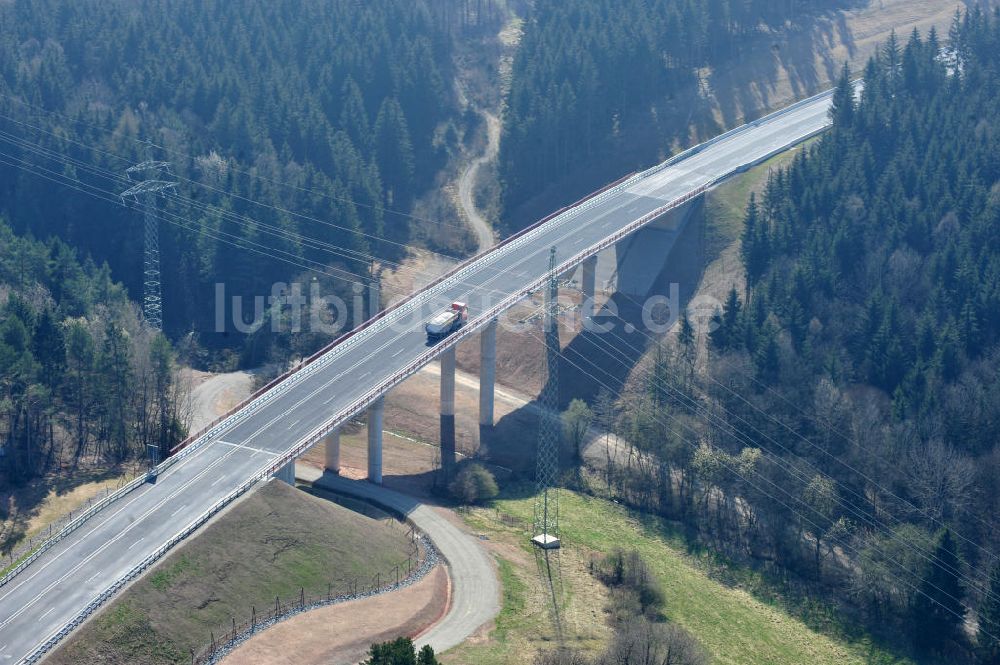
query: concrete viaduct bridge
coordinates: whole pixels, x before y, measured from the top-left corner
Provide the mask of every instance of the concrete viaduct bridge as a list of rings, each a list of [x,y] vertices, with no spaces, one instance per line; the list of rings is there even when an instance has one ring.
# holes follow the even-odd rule
[[[0,581],[0,662],[34,662],[130,581],[231,502],[271,475],[288,478],[295,459],[320,440],[327,440],[327,468],[339,470],[339,428],[351,418],[368,412],[368,477],[374,484],[382,481],[382,421],[385,393],[427,364],[441,359],[441,434],[443,463],[454,459],[455,344],[472,335],[480,335],[482,356],[480,423],[492,427],[497,321],[509,308],[543,285],[548,276],[550,247],[557,247],[559,274],[582,267],[582,288],[592,309],[599,252],[618,247],[618,289],[628,288],[627,280],[642,280],[642,263],[661,257],[685,222],[684,208],[717,183],[828,128],[831,93],[824,93],[726,133],[639,174],[628,177],[551,216],[469,261],[335,342],[288,375],[281,377],[191,440],[159,466],[155,484],[137,480],[90,508]],[[456,299],[470,303],[469,323],[439,343],[429,346],[422,326],[429,316]],[[474,608],[456,607],[450,613],[472,612]]]

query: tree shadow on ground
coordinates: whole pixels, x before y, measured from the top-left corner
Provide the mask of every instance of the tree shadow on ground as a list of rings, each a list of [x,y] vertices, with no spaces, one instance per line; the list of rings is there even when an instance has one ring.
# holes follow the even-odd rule
[[[642,312],[647,298],[616,293],[611,296],[612,306],[605,305],[593,318],[593,330],[580,330],[562,349],[559,365],[558,392],[558,408],[564,411],[573,399],[582,399],[592,406],[603,387],[616,396],[625,388],[635,368],[658,335],[648,329]],[[489,461],[512,470],[519,477],[530,478],[534,476],[537,436],[525,436],[525,432],[537,433],[541,404],[535,400],[501,418],[492,430],[482,430],[480,434],[480,454]],[[685,307],[696,291],[704,269],[704,206],[697,210],[664,259],[663,267],[648,295],[669,296],[674,289],[678,295],[678,309]],[[668,324],[671,315],[678,316],[680,312],[652,309],[648,313],[656,325]],[[563,462],[569,464],[571,455],[566,449]]]
[[[542,192],[505,212],[509,228],[520,228],[626,174],[647,168],[686,148],[711,138],[726,130],[760,117],[794,99],[801,99],[823,91],[835,81],[842,64],[830,56],[831,45],[844,45],[850,58],[857,54],[856,41],[843,12],[868,4],[863,0],[837,0],[833,9],[805,15],[779,29],[764,30],[742,42],[732,57],[696,72],[678,89],[649,105],[630,109],[620,121],[620,133],[611,141],[606,141],[591,157],[576,164],[573,170],[552,181]]]
[[[18,487],[9,487],[0,491],[0,554],[8,555],[27,535],[29,522],[34,518],[50,493],[54,491],[56,495],[64,495],[85,484],[111,481],[120,477],[126,470],[121,465],[102,469],[91,469],[76,472],[71,475],[60,473],[53,473]]]

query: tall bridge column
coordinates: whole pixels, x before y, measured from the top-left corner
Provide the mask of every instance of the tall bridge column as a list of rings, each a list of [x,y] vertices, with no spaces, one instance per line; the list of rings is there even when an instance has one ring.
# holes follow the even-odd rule
[[[450,482],[456,459],[455,404],[456,347],[452,346],[440,355],[440,424],[441,466],[444,483]]]
[[[595,293],[597,262],[597,257],[596,255],[583,261],[582,266],[581,288],[582,294],[581,316],[585,319],[592,317],[595,310]]]
[[[274,477],[294,487],[295,485],[295,461],[293,459],[277,471],[274,475]]]
[[[491,429],[494,423],[495,389],[496,359],[496,342],[497,322],[495,318],[483,329],[480,336],[481,348],[479,391],[480,389],[479,420],[480,428]]]
[[[370,279],[368,289],[368,319],[372,318],[381,311],[381,279],[379,275],[376,275]]]
[[[326,435],[324,439],[325,447],[325,469],[330,472],[340,474],[340,429],[336,428]]]
[[[373,403],[369,409],[368,414],[368,481],[377,484],[382,484],[382,438],[384,407],[384,396]]]

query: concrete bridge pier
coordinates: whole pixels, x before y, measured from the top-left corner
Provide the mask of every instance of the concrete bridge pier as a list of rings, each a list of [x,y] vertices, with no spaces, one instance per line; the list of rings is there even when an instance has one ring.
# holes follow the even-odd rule
[[[384,413],[384,396],[378,399],[369,407],[368,416],[368,480],[375,484],[381,485],[383,480],[382,467],[382,437]]]
[[[368,319],[372,318],[381,311],[381,280],[380,275],[376,275],[369,280],[368,291]]]
[[[274,475],[275,478],[284,482],[294,487],[295,485],[295,461],[291,460],[277,471]]]
[[[480,336],[481,350],[479,391],[480,389],[479,420],[480,430],[493,428],[494,422],[495,395],[496,355],[496,344],[497,320],[493,319],[482,331]]]
[[[449,482],[453,474],[454,467],[456,463],[455,405],[456,347],[452,346],[440,356],[440,421],[441,467],[444,483]]]
[[[585,319],[592,317],[595,311],[595,293],[597,266],[598,257],[595,255],[583,261],[581,269],[582,273],[581,280],[582,301],[581,308],[581,317]]]
[[[336,474],[340,473],[341,458],[340,443],[340,429],[336,428],[326,435],[324,439],[325,447],[325,469],[330,472]]]

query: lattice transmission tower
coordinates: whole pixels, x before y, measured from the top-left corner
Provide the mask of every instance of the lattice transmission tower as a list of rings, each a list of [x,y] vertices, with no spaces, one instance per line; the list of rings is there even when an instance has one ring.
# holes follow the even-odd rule
[[[131,197],[142,206],[144,218],[143,305],[143,313],[148,324],[156,330],[162,330],[162,293],[160,273],[159,230],[157,210],[157,195],[177,186],[176,182],[163,179],[162,174],[170,175],[170,162],[156,161],[151,158],[151,144],[148,149],[150,158],[125,170],[126,177],[132,182],[134,176],[139,180],[131,187],[120,194],[121,198]]]
[[[546,355],[547,377],[540,397],[541,417],[537,450],[536,472],[537,494],[534,509],[534,535],[532,542],[545,549],[554,549],[560,547],[559,532],[559,501],[557,484],[559,472],[559,452],[562,430],[558,406],[559,384],[558,366],[560,353],[557,319],[558,313],[558,276],[556,272],[556,247],[550,249],[549,279],[545,293],[544,317],[543,321]]]

